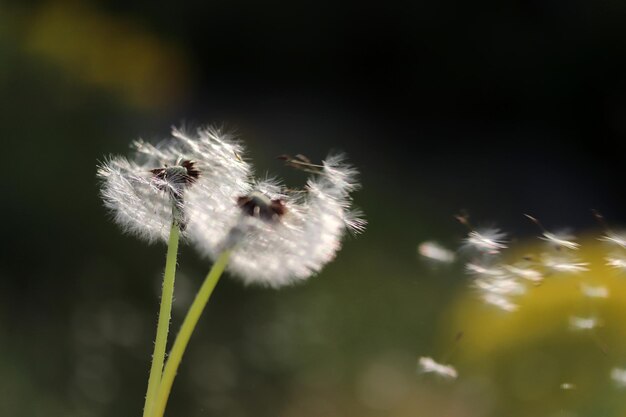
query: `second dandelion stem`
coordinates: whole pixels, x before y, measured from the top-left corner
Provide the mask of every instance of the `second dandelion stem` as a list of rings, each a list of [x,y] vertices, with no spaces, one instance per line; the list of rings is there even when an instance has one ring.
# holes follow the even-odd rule
[[[170,320],[175,278],[179,238],[180,232],[179,227],[175,221],[172,225],[170,232],[162,290],[161,300],[157,328],[157,332],[152,360],[143,414],[143,417],[147,417],[151,415],[156,395],[160,384],[164,361]]]
[[[230,255],[230,251],[226,250],[220,255],[205,279],[192,304],[184,320],[179,333],[176,338],[164,370],[156,397],[151,417],[162,417],[164,413],[174,379],[186,348],[191,336],[202,313],[214,289],[228,262]]]

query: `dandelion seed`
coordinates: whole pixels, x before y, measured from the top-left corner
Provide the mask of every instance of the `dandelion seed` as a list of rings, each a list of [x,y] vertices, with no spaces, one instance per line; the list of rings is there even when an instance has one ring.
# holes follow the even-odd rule
[[[556,234],[548,232],[544,232],[542,239],[547,241],[557,247],[561,247],[573,250],[577,250],[580,245],[572,240],[573,236],[564,233],[562,234]]]
[[[530,281],[534,283],[538,283],[542,282],[544,278],[542,273],[532,268],[528,267],[524,265],[504,265],[503,268],[510,273],[520,278]]]
[[[594,317],[583,317],[571,316],[569,319],[570,329],[575,330],[590,330],[594,329],[599,326],[599,320]]]
[[[507,248],[505,241],[506,234],[495,228],[491,229],[487,229],[480,231],[473,230],[469,232],[467,238],[464,240],[467,247],[472,248],[482,253],[493,255],[500,253],[502,250]]]
[[[482,299],[488,304],[492,305],[504,311],[509,312],[513,312],[517,310],[519,306],[511,301],[508,297],[498,294],[490,293],[492,292],[487,292],[482,295]]]
[[[588,263],[580,262],[575,258],[570,256],[553,256],[548,254],[544,254],[542,261],[544,266],[554,272],[559,273],[578,273],[588,271]]]
[[[455,253],[450,250],[445,248],[436,242],[432,241],[427,241],[422,243],[418,247],[418,253],[423,257],[430,260],[440,263],[447,264],[451,263],[455,261],[456,257]]]
[[[494,267],[489,267],[483,266],[477,263],[469,262],[465,266],[467,272],[473,275],[484,276],[497,277],[501,277],[505,275],[505,271],[501,268],[496,266]]]
[[[611,244],[619,247],[623,249],[626,249],[626,233],[621,233],[607,232],[607,233],[598,239],[598,240],[610,243]]]
[[[584,296],[590,298],[609,298],[609,289],[605,286],[591,286],[583,283],[581,286],[581,291]]]
[[[455,368],[449,365],[445,365],[437,363],[436,361],[429,357],[420,357],[418,361],[418,371],[421,373],[432,373],[437,375],[445,379],[455,379],[459,376]]]
[[[142,141],[136,141],[132,144],[137,156],[132,160],[122,157],[113,157],[99,166],[97,175],[102,181],[101,193],[106,207],[110,209],[116,222],[126,231],[152,242],[156,240],[167,240],[172,222],[176,222],[183,231],[187,224],[187,207],[190,199],[194,199],[196,194],[209,193],[220,194],[221,191],[245,180],[249,171],[248,164],[234,157],[234,152],[242,153],[241,146],[234,141],[231,136],[213,128],[200,129],[195,136],[189,136],[174,128],[171,139],[156,146]]]
[[[527,289],[513,278],[508,277],[506,278],[481,278],[477,279],[473,282],[473,286],[481,291],[491,294],[504,296],[509,295],[522,295]]]
[[[609,256],[605,257],[606,265],[615,269],[626,271],[626,256],[622,254],[614,254]]]
[[[615,367],[613,367],[610,373],[610,377],[619,388],[625,388],[626,386],[626,369]]]
[[[541,229],[542,233],[541,239],[547,241],[558,249],[560,248],[564,248],[572,250],[577,250],[580,245],[574,241],[574,237],[564,232],[560,233],[554,233],[547,231],[539,221],[539,220],[532,216],[525,214],[524,216],[531,220],[533,222]]]
[[[233,248],[227,269],[247,283],[257,283],[268,286],[277,287],[303,280],[318,272],[334,258],[341,245],[341,239],[346,231],[361,232],[365,224],[358,212],[350,211],[351,203],[350,192],[358,188],[357,173],[351,166],[345,164],[342,156],[333,155],[323,162],[321,169],[310,178],[304,191],[289,190],[272,180],[242,182],[220,201],[216,201],[213,197],[204,202],[200,199],[190,206],[190,236],[203,253],[215,260],[224,249]]]
[[[572,383],[565,382],[561,384],[560,387],[562,390],[566,390],[567,391],[576,389],[576,385],[575,385]]]

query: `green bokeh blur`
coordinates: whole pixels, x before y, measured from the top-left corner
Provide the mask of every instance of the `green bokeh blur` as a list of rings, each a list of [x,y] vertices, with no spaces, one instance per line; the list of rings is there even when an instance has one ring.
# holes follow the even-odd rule
[[[246,287],[229,276],[221,281],[193,337],[176,380],[166,415],[240,417],[436,416],[555,417],[626,415],[626,400],[608,376],[612,366],[626,366],[625,285],[605,269],[574,280],[558,279],[528,293],[518,313],[506,314],[478,303],[460,264],[437,269],[417,258],[416,244],[433,238],[455,248],[464,231],[451,217],[465,203],[492,217],[512,208],[516,217],[522,210],[516,186],[525,175],[498,180],[504,194],[482,190],[483,178],[466,170],[475,163],[454,152],[454,140],[442,139],[452,149],[431,159],[412,150],[412,138],[396,140],[393,126],[376,126],[376,112],[353,105],[360,97],[342,101],[329,90],[316,91],[315,75],[302,85],[287,82],[277,94],[263,60],[289,60],[270,48],[239,52],[252,58],[222,67],[232,75],[203,73],[207,62],[227,60],[233,56],[196,56],[197,43],[229,42],[215,38],[199,39],[185,29],[184,15],[172,4],[158,3],[146,14],[137,6],[106,5],[87,1],[45,1],[26,5],[19,2],[0,4],[0,136],[3,152],[2,190],[3,246],[0,264],[0,417],[51,417],[138,416],[142,409],[154,333],[165,247],[161,244],[151,246],[121,233],[99,201],[96,164],[110,154],[126,154],[131,139],[158,140],[168,135],[170,125],[216,123],[237,128],[259,173],[269,172],[286,178],[287,184],[301,185],[305,177],[282,166],[275,155],[301,152],[317,160],[333,148],[345,151],[362,171],[363,188],[354,199],[365,212],[370,225],[362,236],[347,238],[337,259],[318,276],[301,285],[279,290]],[[577,289],[580,279],[608,285],[613,294],[597,308],[605,323],[595,338],[567,331],[567,318],[581,310]],[[174,333],[210,265],[187,244],[181,247],[172,325]],[[303,47],[312,49],[309,60],[298,61],[293,68],[308,68],[325,79],[333,78],[333,57],[325,56],[326,66],[315,62],[315,43],[331,44],[324,33],[340,33],[332,19],[312,27]],[[426,355],[458,366],[459,380],[445,381],[416,373],[417,357]],[[256,18],[236,13],[243,5],[205,7],[194,3],[193,10],[207,13],[193,20],[211,26],[211,19],[232,19],[232,25],[247,25]],[[597,242],[589,237],[587,255],[602,265]],[[447,182],[429,172],[442,165],[455,179]],[[235,42],[219,51],[247,47]],[[260,76],[248,63],[257,63],[263,70]],[[493,157],[487,152],[475,161],[484,162]],[[355,42],[356,47],[368,49],[369,42]],[[575,385],[570,391],[560,388],[563,382]],[[359,75],[350,73],[344,79],[354,81]],[[568,91],[566,78],[558,86]]]

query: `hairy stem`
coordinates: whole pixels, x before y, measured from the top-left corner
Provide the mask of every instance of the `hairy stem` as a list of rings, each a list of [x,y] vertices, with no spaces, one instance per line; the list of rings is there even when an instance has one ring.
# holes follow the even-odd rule
[[[174,379],[186,348],[191,336],[202,313],[215,287],[227,264],[230,256],[230,251],[228,250],[221,254],[206,277],[191,306],[184,320],[179,333],[176,338],[164,370],[156,397],[152,415],[151,417],[162,417],[167,403]]]
[[[173,222],[170,232],[162,290],[155,343],[144,407],[143,416],[147,417],[151,415],[156,395],[160,385],[163,368],[168,335],[173,297],[177,258],[180,230],[176,222]]]

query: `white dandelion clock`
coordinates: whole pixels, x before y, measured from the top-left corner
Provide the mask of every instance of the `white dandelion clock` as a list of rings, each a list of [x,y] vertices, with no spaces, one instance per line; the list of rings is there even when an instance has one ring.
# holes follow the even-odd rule
[[[113,214],[115,221],[126,231],[150,242],[161,240],[168,242],[167,254],[155,343],[143,414],[149,416],[155,403],[165,356],[173,296],[179,238],[189,223],[188,204],[199,199],[221,201],[248,179],[249,167],[240,157],[242,149],[230,136],[217,129],[200,129],[192,136],[173,128],[172,137],[155,146],[140,140],[132,143],[137,155],[133,160],[122,157],[112,157],[98,168],[98,176],[102,182],[101,194],[105,205]]]
[[[198,129],[195,135],[188,135],[174,128],[172,132],[172,138],[155,146],[140,140],[134,142],[132,146],[136,152],[136,158],[132,160],[122,157],[112,157],[98,168],[98,175],[102,181],[101,193],[105,206],[111,210],[117,223],[126,231],[151,242],[158,240],[167,240],[172,222],[176,222],[183,231],[188,223],[187,203],[202,194],[217,196],[226,193],[238,184],[245,181],[249,173],[249,166],[239,156],[243,151],[241,147],[231,136],[213,128]]]
[[[308,181],[305,190],[299,191],[288,190],[272,180],[244,183],[229,197],[219,203],[219,209],[211,209],[212,201],[191,205],[190,235],[201,251],[216,260],[223,251],[232,248],[227,269],[248,284],[255,283],[272,287],[278,287],[303,280],[317,273],[334,258],[341,245],[342,237],[346,231],[361,231],[366,223],[350,210],[351,203],[350,192],[358,187],[355,177],[357,171],[343,163],[340,157],[334,156],[327,159]]]

